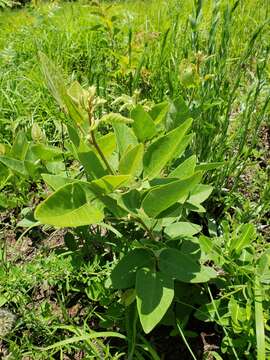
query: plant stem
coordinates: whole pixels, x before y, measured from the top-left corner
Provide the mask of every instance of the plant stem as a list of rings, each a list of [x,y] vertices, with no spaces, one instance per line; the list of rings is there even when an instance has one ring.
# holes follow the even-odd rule
[[[198,360],[197,359],[188,343],[185,336],[180,324],[179,320],[177,320],[177,327],[180,334],[183,340],[191,355],[194,360]]]
[[[102,159],[108,170],[110,174],[115,175],[115,174],[102,151],[97,142],[94,133],[93,129],[91,132],[90,130],[91,139],[91,143],[96,149],[98,153]]]
[[[155,238],[152,232],[144,222],[141,218],[133,217],[134,220],[138,223],[142,225],[142,226],[146,231],[151,239],[151,240],[155,241]]]

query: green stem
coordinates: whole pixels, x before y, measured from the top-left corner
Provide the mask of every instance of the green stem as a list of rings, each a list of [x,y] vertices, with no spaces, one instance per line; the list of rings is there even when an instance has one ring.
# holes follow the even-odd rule
[[[152,232],[144,222],[142,219],[135,217],[132,218],[138,223],[142,225],[142,226],[146,231],[151,239],[151,240],[155,241],[155,238]]]
[[[97,142],[94,133],[93,129],[90,133],[91,137],[91,143],[96,149],[98,153],[102,159],[108,170],[110,174],[115,175],[115,174],[102,151]]]

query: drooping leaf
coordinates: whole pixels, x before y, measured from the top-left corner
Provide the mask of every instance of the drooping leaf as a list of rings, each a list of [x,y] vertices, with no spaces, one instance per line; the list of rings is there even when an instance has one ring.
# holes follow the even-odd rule
[[[182,180],[177,180],[169,183],[165,185],[155,187],[147,193],[142,203],[142,207],[147,215],[150,217],[155,217],[178,201],[179,200],[184,197],[187,197],[189,193],[198,183],[201,179],[202,175],[201,173],[196,173],[188,179]]]
[[[165,249],[160,253],[159,260],[159,265],[160,271],[166,274],[171,277],[180,281],[190,283],[188,282],[194,283],[207,282],[212,278],[216,278],[216,272],[212,268],[201,265],[197,260],[197,255],[192,256],[175,249]]]
[[[209,185],[202,184],[198,184],[191,192],[188,202],[195,205],[200,204],[206,200],[212,192],[213,191],[213,187]]]
[[[131,117],[134,121],[132,125],[135,134],[140,142],[144,142],[145,140],[150,139],[156,134],[156,129],[155,124],[151,117],[144,109],[141,105],[137,105],[131,112]]]
[[[104,218],[103,210],[103,206],[101,202],[97,200],[95,193],[92,190],[88,183],[82,181],[78,181],[66,185],[60,188],[39,205],[38,206],[35,211],[35,218],[43,224],[47,224],[59,227],[76,227],[86,225],[99,223]]]
[[[192,119],[188,119],[185,123],[153,142],[148,148],[145,153],[143,163],[144,161],[144,166],[145,176],[151,179],[157,176],[169,161],[170,161],[178,155],[178,149],[186,133],[189,129],[192,123]]]
[[[135,284],[137,271],[141,268],[146,267],[152,268],[155,262],[154,255],[150,250],[141,248],[140,249],[136,249],[130,252],[121,259],[113,270],[111,276],[112,286],[117,289],[123,289],[133,287]]]
[[[119,165],[119,172],[122,174],[129,174],[133,176],[139,176],[141,173],[143,169],[143,156],[144,148],[143,144],[138,144],[126,152],[121,159]]]
[[[164,230],[165,234],[167,234],[170,238],[174,239],[185,236],[192,236],[200,232],[202,228],[198,225],[190,222],[177,222],[166,226],[166,228]]]
[[[138,270],[136,277],[136,291],[137,307],[139,316],[143,329],[145,333],[149,333],[161,320],[170,306],[172,302],[174,295],[174,284],[173,279],[169,277],[164,273],[156,272],[146,268],[141,268],[143,269]]]
[[[192,176],[195,170],[196,162],[196,156],[194,155],[187,159],[173,170],[169,175],[169,177],[176,177],[180,179],[184,179],[189,177]]]

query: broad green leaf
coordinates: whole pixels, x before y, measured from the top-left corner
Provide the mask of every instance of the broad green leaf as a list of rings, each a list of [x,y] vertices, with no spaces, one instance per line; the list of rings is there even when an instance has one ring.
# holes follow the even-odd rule
[[[155,124],[151,117],[144,109],[141,105],[137,105],[131,112],[131,117],[134,121],[132,125],[135,134],[140,142],[144,142],[145,140],[150,139],[156,134],[156,129]]]
[[[138,210],[140,208],[141,200],[141,195],[139,191],[135,189],[133,189],[128,192],[122,195],[118,201],[120,205],[132,212],[137,212],[137,208]]]
[[[188,202],[195,205],[200,204],[206,200],[212,192],[213,191],[213,187],[209,185],[199,184],[191,191],[191,192]]]
[[[195,170],[196,162],[196,156],[194,155],[187,159],[172,171],[169,175],[169,177],[176,177],[180,179],[184,179],[189,177],[192,176]]]
[[[159,103],[154,105],[150,111],[149,114],[154,121],[157,126],[163,123],[168,111],[169,107],[169,104],[166,100],[165,102]]]
[[[192,236],[200,232],[202,228],[198,225],[190,222],[178,222],[168,225],[164,230],[165,234],[169,236],[170,238],[174,239],[179,237],[188,236]]]
[[[116,149],[116,137],[114,133],[113,132],[109,132],[109,133],[101,137],[97,138],[97,142],[104,155],[107,159],[110,158],[113,153]]]
[[[179,96],[177,99],[170,103],[169,112],[168,110],[166,121],[166,128],[167,130],[171,130],[177,127],[185,121],[190,118],[192,118],[192,114],[188,107],[187,106],[182,96]]]
[[[140,176],[141,173],[143,169],[143,156],[144,148],[143,144],[138,144],[126,152],[125,153],[121,159],[119,165],[119,170],[120,174],[129,174],[133,176]]]
[[[151,179],[159,175],[159,174],[166,164],[178,155],[177,152],[180,145],[186,133],[189,129],[192,123],[192,119],[188,119],[185,123],[163,136],[158,139],[151,144],[146,151],[144,157],[144,164],[145,176]]]
[[[143,269],[138,270],[136,277],[136,291],[137,307],[139,316],[143,329],[145,333],[149,333],[161,320],[170,306],[172,302],[174,295],[174,281],[165,274],[164,273],[156,272],[146,268],[141,268]]]
[[[137,270],[143,267],[147,267],[152,268],[155,262],[154,254],[150,250],[141,248],[140,249],[136,249],[130,252],[121,259],[113,270],[111,276],[112,286],[117,289],[121,289],[130,288],[135,285],[136,277]]]
[[[103,219],[104,215],[102,209],[103,205],[96,199],[96,196],[91,189],[89,184],[81,181],[77,181],[66,185],[60,188],[54,193],[51,195],[36,208],[35,213],[35,218],[43,224],[47,224],[59,227],[76,227],[86,225],[99,223]]]
[[[115,123],[114,122],[113,127],[116,137],[117,144],[120,155],[121,157],[131,145],[131,147],[132,147],[138,144],[137,138],[136,137],[132,129],[125,124],[121,123]]]
[[[94,180],[90,183],[91,187],[97,194],[101,195],[105,195],[111,193],[118,188],[125,186],[131,180],[131,176],[129,175],[107,175],[99,179],[95,180]]]
[[[46,161],[50,161],[62,155],[62,149],[61,149],[57,147],[44,145],[45,144],[39,143],[41,144],[35,144],[31,146],[31,149],[35,156],[39,159]]]
[[[57,175],[47,174],[41,174],[42,177],[45,182],[54,190],[56,190],[61,187],[67,184],[75,181],[78,181],[69,177],[65,177]]]
[[[0,162],[5,165],[14,172],[24,176],[28,176],[28,173],[26,168],[25,167],[25,162],[23,161],[12,158],[5,156],[0,156]]]
[[[75,147],[76,148],[78,148],[80,144],[80,138],[78,132],[78,130],[74,127],[69,124],[67,124],[67,128],[69,137],[71,141]]]
[[[103,166],[99,158],[94,151],[90,150],[86,151],[79,151],[78,153],[78,157],[81,163],[82,164],[87,175],[88,180],[91,180],[99,178],[106,175],[106,171]]]
[[[191,142],[193,138],[193,134],[189,134],[185,136],[184,137],[178,147],[175,154],[175,158],[180,158],[184,153],[187,147]]]
[[[5,182],[10,174],[10,172],[7,166],[5,166],[0,160],[0,183],[3,182]]]
[[[25,133],[21,131],[20,131],[15,138],[15,139],[10,151],[9,156],[19,160],[24,160],[29,146],[29,142],[28,141]]]
[[[142,203],[142,207],[146,214],[150,217],[155,217],[162,212],[174,204],[183,197],[188,196],[189,192],[196,186],[201,179],[202,175],[201,173],[196,173],[191,177],[187,179],[183,180],[177,180],[165,185],[155,187],[147,193]]]
[[[160,271],[166,274],[171,277],[180,281],[190,283],[188,282],[194,283],[207,282],[212,278],[216,278],[216,272],[212,268],[201,265],[199,263],[197,260],[197,255],[192,256],[184,253],[178,250],[170,248],[172,249],[165,249],[160,253],[159,260],[159,265]]]
[[[251,244],[251,243],[254,239],[256,235],[254,225],[250,224],[242,224],[239,229],[238,233],[232,240],[230,248],[231,251],[235,251],[236,254],[240,254],[242,250],[242,249]]]

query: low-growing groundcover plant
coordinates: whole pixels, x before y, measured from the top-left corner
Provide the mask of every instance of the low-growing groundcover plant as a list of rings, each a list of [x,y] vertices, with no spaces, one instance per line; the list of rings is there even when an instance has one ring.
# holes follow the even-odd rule
[[[242,353],[249,358],[265,359],[266,347],[264,324],[268,321],[266,310],[269,303],[265,297],[269,278],[269,251],[261,250],[257,259],[252,252],[251,242],[257,237],[258,248],[261,242],[252,225],[240,225],[232,234],[227,223],[223,223],[218,236],[210,238],[208,231],[203,231],[205,209],[202,204],[212,192],[212,186],[201,183],[204,172],[221,164],[197,164],[196,156],[189,151],[193,136],[190,130],[192,119],[179,120],[177,116],[171,117],[167,102],[154,105],[147,112],[143,106],[134,104],[125,116],[115,113],[101,114],[103,100],[97,96],[94,87],[85,90],[77,81],[66,87],[59,71],[42,52],[40,58],[44,75],[48,86],[66,117],[67,136],[62,150],[44,145],[44,138],[38,128],[33,129],[32,136],[35,142],[26,149],[40,152],[41,163],[36,176],[43,179],[52,192],[36,208],[32,222],[34,226],[42,224],[66,229],[65,242],[69,250],[66,256],[71,256],[80,272],[85,265],[85,278],[75,279],[84,287],[90,304],[96,301],[106,309],[105,313],[93,309],[84,321],[84,326],[55,324],[55,331],[66,330],[66,335],[57,342],[50,340],[46,346],[36,346],[46,354],[55,354],[72,351],[70,347],[82,343],[86,358],[142,358],[159,359],[158,354],[147,338],[148,334],[163,326],[170,326],[171,336],[179,335],[185,344],[192,359],[198,357],[188,343],[197,333],[188,327],[191,318],[216,324],[220,337],[215,346],[205,346],[204,353],[205,358],[220,358],[223,352],[227,358],[241,359]],[[3,165],[18,173],[14,164],[29,168],[27,160],[23,159],[15,161],[12,157],[2,155],[0,160]],[[111,342],[111,350],[102,339],[115,337],[126,342],[128,346]],[[100,321],[94,332],[87,323],[98,315]],[[20,173],[27,178],[33,178],[33,173]],[[73,276],[68,276],[71,288]],[[221,345],[221,353],[216,351]],[[56,166],[59,161],[63,166]]]

